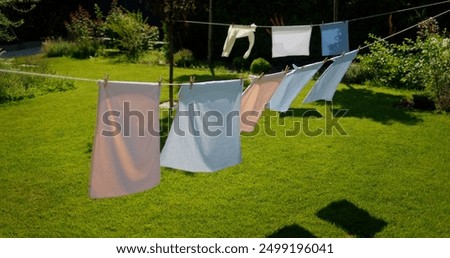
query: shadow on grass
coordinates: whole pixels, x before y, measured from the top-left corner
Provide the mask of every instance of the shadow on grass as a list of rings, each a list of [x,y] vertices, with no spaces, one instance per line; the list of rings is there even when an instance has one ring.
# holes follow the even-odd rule
[[[267,238],[317,238],[316,236],[306,229],[296,224],[293,224],[279,229],[273,233],[267,236]]]
[[[289,117],[300,117],[307,118],[311,117],[322,118],[323,116],[324,115],[315,109],[297,108],[291,108],[285,112],[280,112],[279,115],[280,118]]]
[[[400,103],[403,97],[397,95],[393,95],[385,93],[375,92],[368,89],[356,89],[350,86],[337,92],[336,93],[333,99],[333,104],[338,104],[344,109],[349,109],[345,116],[347,117],[368,118],[383,124],[391,124],[395,122],[399,122],[408,125],[414,125],[423,121],[412,114],[408,110],[395,108],[396,104]]]
[[[367,118],[383,124],[391,124],[395,122],[399,122],[408,125],[414,125],[423,121],[419,118],[418,118],[405,109],[395,108],[396,103],[397,105],[404,97],[385,93],[375,92],[368,89],[356,89],[350,86],[337,92],[336,93],[332,102],[321,102],[329,106],[326,108],[331,108],[335,116],[341,110],[348,110],[343,117],[348,117]],[[313,109],[297,108],[291,108],[285,113],[280,113],[280,117],[315,117],[320,118],[325,115]],[[333,105],[340,106],[340,108],[333,107]]]
[[[352,203],[346,200],[340,200],[331,203],[327,206],[316,213],[317,217],[329,222],[346,231],[350,235],[362,238],[371,238],[375,236],[379,232],[380,232],[387,226],[387,222],[381,219],[373,217],[366,211],[356,206]]]

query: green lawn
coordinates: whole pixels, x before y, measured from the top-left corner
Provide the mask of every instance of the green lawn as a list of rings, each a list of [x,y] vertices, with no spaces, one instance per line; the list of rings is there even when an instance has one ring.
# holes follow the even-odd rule
[[[407,92],[360,86],[340,86],[334,100],[334,113],[343,108],[349,111],[337,123],[342,127],[327,128],[327,106],[322,102],[302,106],[301,102],[308,90],[303,91],[286,116],[280,117],[274,112],[266,112],[260,125],[267,130],[270,121],[274,137],[260,132],[255,135],[242,135],[243,163],[214,173],[189,173],[162,168],[162,184],[151,190],[120,198],[93,200],[88,197],[90,165],[90,148],[93,137],[97,99],[96,83],[77,82],[77,89],[43,96],[0,106],[0,237],[332,237],[450,237],[450,163],[447,158],[450,151],[450,115],[400,109],[393,107]],[[99,79],[108,72],[111,80],[156,81],[161,77],[168,79],[168,68],[139,65],[115,64],[100,60],[75,61],[65,58],[48,60],[51,69],[59,74]],[[194,73],[199,80],[209,79],[207,70],[175,69],[177,81],[185,81]],[[287,138],[284,133],[299,125],[304,126],[300,134]],[[237,76],[223,73],[220,78],[232,78]],[[321,133],[312,138],[311,132]],[[168,99],[166,90],[162,99]]]

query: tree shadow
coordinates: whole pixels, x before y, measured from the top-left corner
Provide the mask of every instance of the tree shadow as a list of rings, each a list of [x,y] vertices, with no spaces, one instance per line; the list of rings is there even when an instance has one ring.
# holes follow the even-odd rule
[[[383,124],[392,124],[395,122],[399,122],[408,125],[414,125],[423,121],[423,120],[415,116],[408,110],[394,107],[404,98],[401,96],[388,94],[386,93],[375,92],[368,89],[358,89],[348,86],[349,87],[336,92],[336,93],[333,99],[333,104],[341,106],[342,109],[346,109],[349,111],[344,115],[347,117],[368,118]]]
[[[280,118],[289,117],[297,117],[310,118],[308,117],[322,118],[323,116],[324,115],[315,109],[297,108],[291,108],[285,112],[280,112],[279,115]]]
[[[316,216],[326,221],[331,223],[344,230],[350,235],[362,238],[370,238],[374,237],[377,233],[382,231],[387,225],[387,222],[381,219],[371,216],[367,211],[356,206],[352,203],[347,200],[340,200],[331,203],[317,212]]]
[[[327,101],[323,101],[327,107],[326,108],[332,112],[334,116],[365,118],[388,125],[398,122],[408,125],[414,125],[423,121],[423,120],[411,114],[410,110],[395,107],[403,100],[402,96],[393,95],[389,94],[376,92],[366,89],[356,89],[349,86],[349,88],[338,91],[335,95],[332,102]],[[289,117],[298,117],[307,118],[311,117],[320,118],[324,117],[325,115],[313,108],[291,108],[287,111],[278,113],[280,118]],[[336,106],[340,106],[340,108],[333,107]]]
[[[292,224],[279,229],[273,233],[265,237],[270,238],[317,238],[316,236],[306,229],[296,224]]]

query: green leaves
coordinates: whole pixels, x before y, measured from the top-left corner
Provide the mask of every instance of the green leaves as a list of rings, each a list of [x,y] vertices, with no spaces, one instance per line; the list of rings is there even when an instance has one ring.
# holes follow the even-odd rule
[[[118,9],[109,14],[105,22],[106,33],[111,36],[117,47],[131,60],[137,60],[143,52],[151,47],[151,41],[157,41],[158,33],[157,29],[148,25],[140,12],[133,13],[125,10]]]
[[[445,32],[441,33],[435,33],[436,26],[432,24],[432,28],[424,26],[415,41],[410,39],[405,39],[402,44],[391,44],[386,41],[371,37],[376,41],[371,45],[369,54],[360,57],[361,65],[370,71],[372,83],[383,85],[390,87],[407,89],[424,90],[429,97],[434,100],[438,109],[443,110],[450,110],[450,76],[448,72],[450,69],[450,48],[449,39]]]
[[[0,41],[13,41],[16,37],[12,29],[20,26],[24,23],[23,19],[14,20],[8,16],[6,10],[12,9],[12,10],[24,13],[31,10],[35,7],[35,3],[37,3],[41,0],[0,0]],[[26,8],[22,9],[15,6],[20,3],[22,7],[24,3],[25,4],[29,4]]]

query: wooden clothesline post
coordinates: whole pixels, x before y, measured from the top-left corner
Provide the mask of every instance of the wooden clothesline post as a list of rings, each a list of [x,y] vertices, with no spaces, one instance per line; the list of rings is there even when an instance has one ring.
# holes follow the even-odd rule
[[[174,105],[173,94],[173,83],[174,63],[174,56],[173,49],[174,51],[173,42],[174,27],[174,23],[173,19],[169,19],[169,23],[168,21],[169,27],[169,84],[170,82],[169,89],[169,112],[171,113],[172,110]],[[172,15],[173,11],[173,1],[170,1],[170,15]]]
[[[338,0],[333,0],[333,20],[335,23],[338,19]]]

